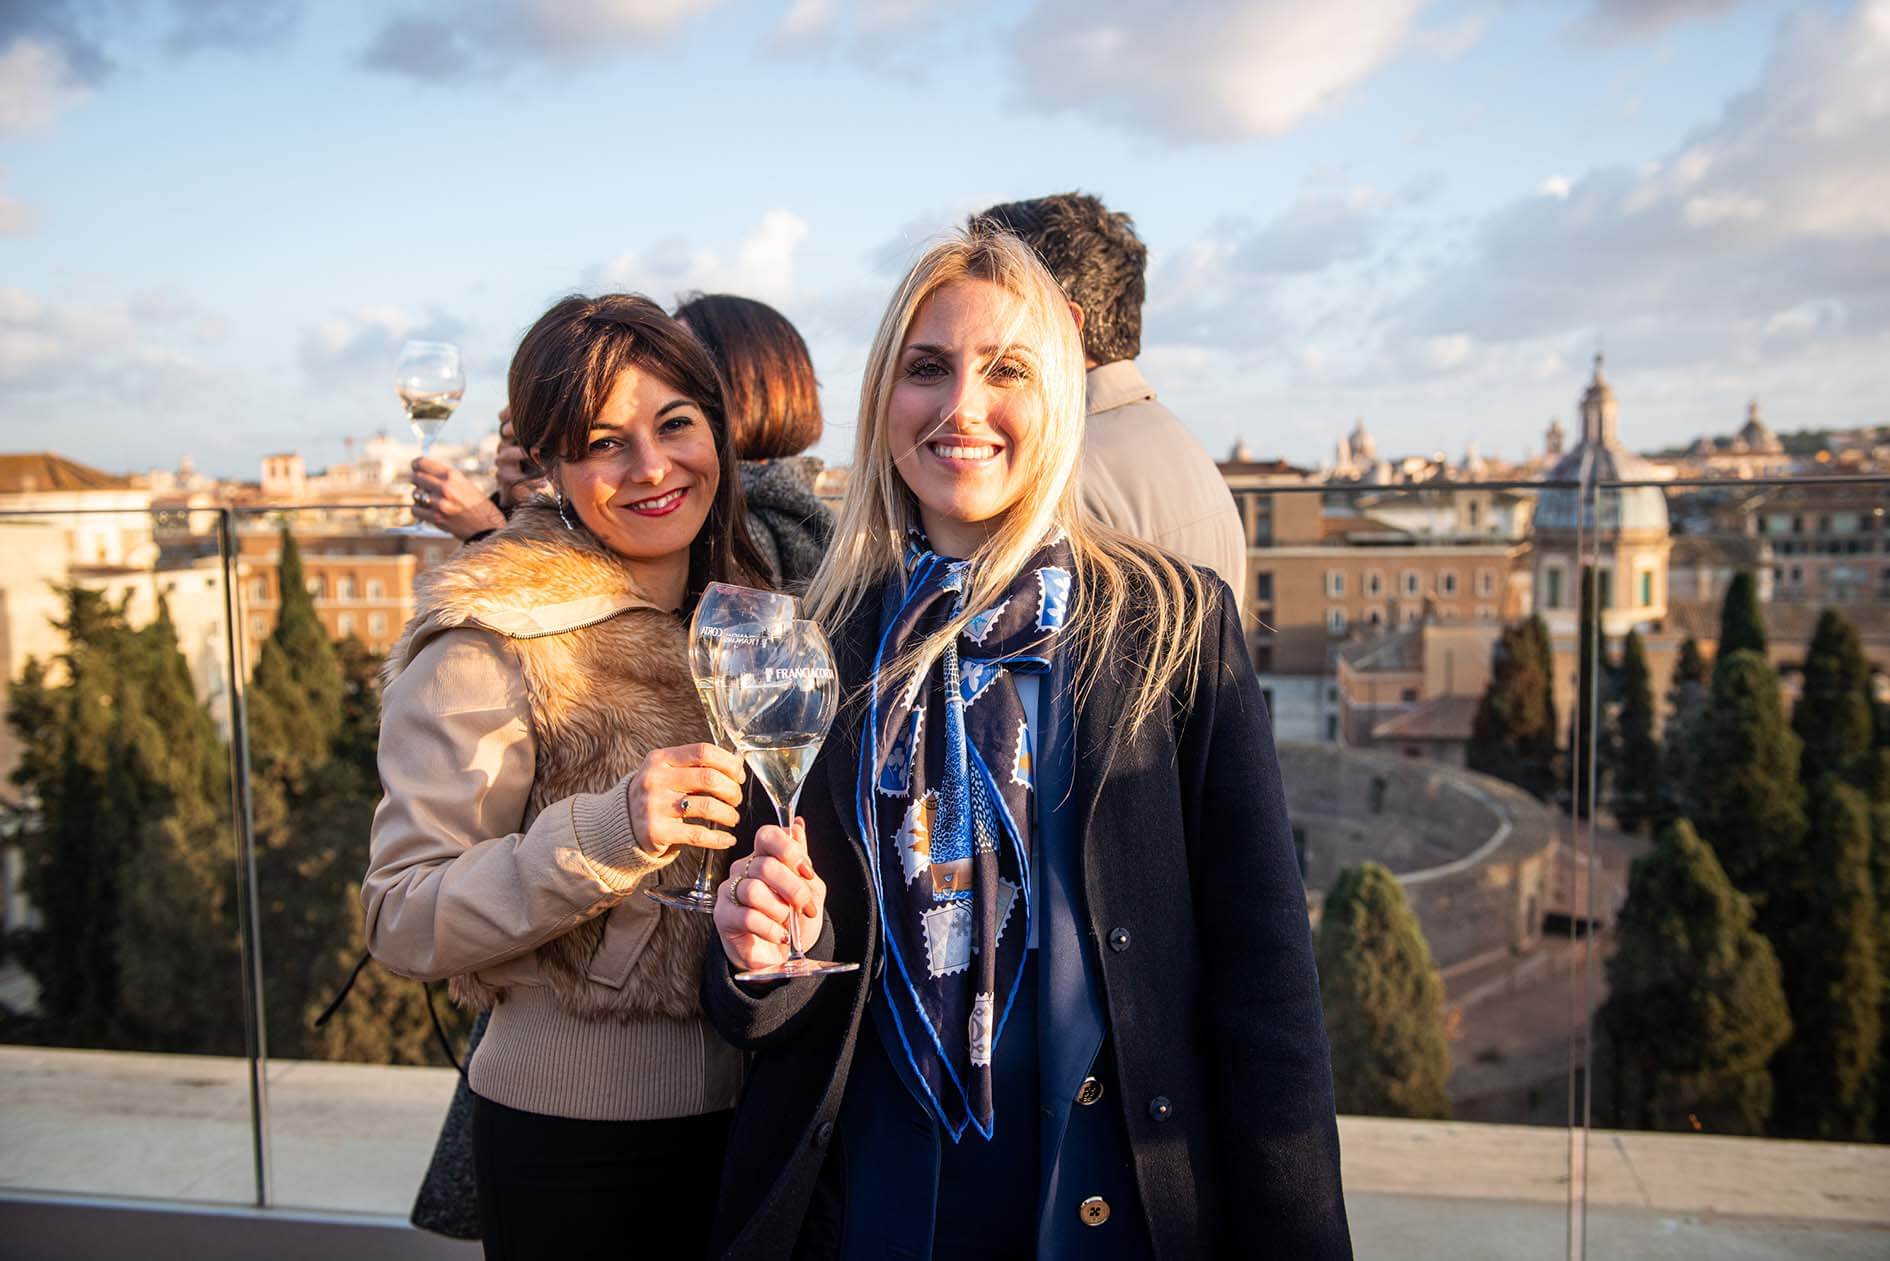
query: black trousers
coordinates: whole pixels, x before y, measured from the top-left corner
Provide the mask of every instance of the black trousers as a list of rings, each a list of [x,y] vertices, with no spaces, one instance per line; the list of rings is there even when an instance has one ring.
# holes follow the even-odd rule
[[[473,1120],[475,1171],[484,1250],[487,1261],[602,1258],[698,1258],[705,1254],[732,1112],[650,1121],[592,1121],[555,1117],[516,1110],[475,1096]]]

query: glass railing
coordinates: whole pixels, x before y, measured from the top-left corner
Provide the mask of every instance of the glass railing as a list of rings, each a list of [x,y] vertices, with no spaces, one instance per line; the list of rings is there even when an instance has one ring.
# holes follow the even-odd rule
[[[1683,1218],[1708,1254],[1736,1251],[1740,1221],[1792,1220],[1852,1231],[1890,1223],[1883,973],[1890,950],[1889,793],[1890,479],[1806,479],[1773,483],[1234,485],[1253,543],[1244,585],[1250,646],[1274,722],[1322,972],[1353,1221],[1361,1255],[1441,1256],[1481,1212],[1514,1258],[1633,1252]],[[379,666],[413,613],[415,577],[453,554],[451,540],[389,532],[379,509],[0,514],[5,659],[5,954],[0,960],[0,1189],[405,1216],[452,1094],[469,1021],[446,997],[363,959],[358,887],[375,803]]]

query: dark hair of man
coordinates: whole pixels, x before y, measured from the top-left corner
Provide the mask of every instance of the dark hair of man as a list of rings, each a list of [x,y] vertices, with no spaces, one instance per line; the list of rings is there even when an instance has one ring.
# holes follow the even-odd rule
[[[1033,248],[1069,298],[1083,310],[1082,338],[1086,357],[1099,366],[1140,355],[1141,314],[1145,296],[1146,247],[1137,235],[1129,215],[1109,211],[1098,198],[1078,191],[995,205],[972,217],[968,226],[973,234],[1008,230]]]
[[[593,297],[575,295],[556,302],[527,332],[512,359],[507,382],[512,429],[520,445],[555,476],[558,463],[580,461],[587,456],[590,428],[624,370],[633,368],[656,376],[700,408],[708,422],[720,465],[719,483],[704,524],[692,546],[688,591],[692,598],[711,580],[764,586],[767,568],[748,538],[734,446],[729,437],[723,387],[709,354],[687,329],[642,295],[610,294]]]
[[[815,373],[806,344],[791,322],[768,304],[731,294],[689,294],[674,314],[694,333],[713,358],[724,379],[738,460],[779,459],[801,454],[819,440],[823,425]]]

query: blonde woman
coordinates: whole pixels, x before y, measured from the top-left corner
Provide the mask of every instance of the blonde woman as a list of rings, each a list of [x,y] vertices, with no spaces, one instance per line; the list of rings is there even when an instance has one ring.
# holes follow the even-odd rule
[[[950,240],[926,252],[895,294],[868,359],[853,473],[832,551],[806,598],[831,635],[850,701],[810,776],[794,831],[762,826],[723,884],[715,919],[723,955],[704,974],[705,1012],[730,1041],[756,1053],[726,1162],[713,1255],[731,1257],[1349,1257],[1329,1063],[1303,894],[1265,711],[1229,590],[1217,579],[1088,520],[1072,482],[1082,442],[1084,359],[1063,295],[1027,247],[1002,234]],[[732,974],[781,959],[787,914],[801,913],[816,955],[862,961],[858,974],[749,987]]]

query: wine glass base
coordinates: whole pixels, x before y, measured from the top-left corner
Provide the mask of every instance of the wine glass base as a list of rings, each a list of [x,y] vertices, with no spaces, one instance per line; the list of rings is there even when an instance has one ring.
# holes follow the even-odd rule
[[[799,959],[789,959],[776,966],[737,973],[734,980],[747,982],[822,976],[856,971],[861,966],[857,963],[840,963],[804,957]]]
[[[649,889],[645,891],[647,897],[664,906],[686,911],[708,914],[713,912],[717,901],[713,889],[699,891],[692,888],[681,891]]]
[[[428,523],[415,523],[399,526],[387,527],[386,532],[395,535],[440,539],[449,539],[455,536]]]

